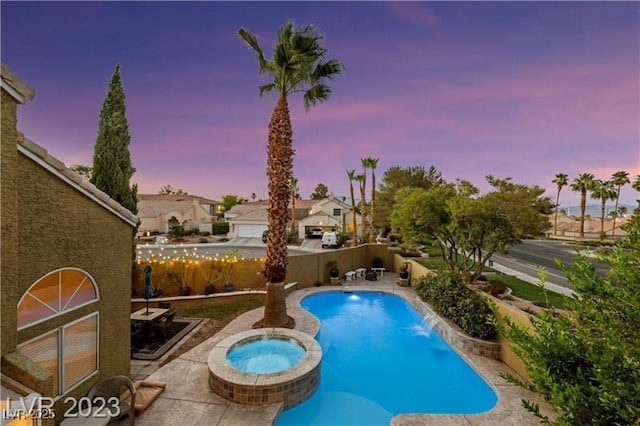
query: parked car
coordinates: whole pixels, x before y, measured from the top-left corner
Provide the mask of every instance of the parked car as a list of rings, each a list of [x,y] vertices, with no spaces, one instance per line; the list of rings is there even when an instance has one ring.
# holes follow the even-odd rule
[[[322,238],[324,232],[322,228],[313,228],[308,234],[308,238]]]
[[[264,230],[262,234],[262,242],[265,243],[267,242],[268,234],[268,230]]]
[[[338,248],[339,244],[338,242],[338,238],[336,232],[324,232],[322,236],[322,240],[321,244],[322,248]]]

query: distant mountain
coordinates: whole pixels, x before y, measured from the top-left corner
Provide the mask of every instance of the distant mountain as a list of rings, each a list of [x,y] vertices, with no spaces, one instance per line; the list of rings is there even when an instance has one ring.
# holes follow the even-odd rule
[[[590,216],[593,218],[599,218],[601,214],[601,210],[600,205],[596,204],[586,204],[585,214]],[[560,205],[560,210],[564,210],[568,215],[573,216],[580,216],[580,205],[564,206]],[[621,204],[617,207],[626,206],[628,213],[632,213],[637,206],[636,205]],[[608,203],[605,210],[605,215],[607,215],[614,210],[614,203]]]

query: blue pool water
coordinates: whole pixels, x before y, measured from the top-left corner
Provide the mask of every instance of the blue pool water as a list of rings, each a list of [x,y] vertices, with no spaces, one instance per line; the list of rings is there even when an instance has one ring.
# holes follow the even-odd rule
[[[256,374],[266,374],[279,372],[290,368],[300,363],[304,357],[306,352],[303,347],[296,342],[288,339],[276,338],[262,338],[237,345],[231,349],[227,355],[227,359],[232,367],[240,371]]]
[[[321,381],[318,389],[310,399],[281,413],[277,426],[320,425],[389,425],[392,416],[403,413],[432,413],[469,414],[487,411],[497,403],[497,396],[484,380],[436,333],[425,330],[420,315],[402,298],[389,294],[365,292],[329,292],[306,297],[300,304],[322,322],[317,338],[322,348]]]

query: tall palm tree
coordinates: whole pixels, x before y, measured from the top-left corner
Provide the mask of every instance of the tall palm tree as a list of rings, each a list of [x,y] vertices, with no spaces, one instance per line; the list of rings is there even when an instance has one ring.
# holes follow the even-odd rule
[[[359,187],[361,196],[360,205],[360,212],[362,224],[361,223],[362,237],[362,241],[364,242],[366,235],[366,229],[364,223],[366,214],[364,214],[365,206],[364,202],[365,192],[365,178],[364,174],[354,176],[354,180],[359,183]]]
[[[616,222],[618,211],[618,206],[621,188],[623,185],[630,184],[629,173],[625,171],[617,171],[612,174],[611,182],[612,180],[613,185],[617,186],[614,211],[616,213],[613,215],[612,236],[615,236]]]
[[[371,173],[372,178],[371,185],[371,200],[369,210],[370,219],[369,236],[369,242],[373,242],[375,237],[374,234],[374,211],[375,199],[376,183],[375,172],[379,159],[380,158],[366,157],[363,161],[367,163],[367,168],[371,169]]]
[[[580,192],[581,196],[581,200],[580,207],[581,211],[580,224],[580,237],[584,237],[584,227],[586,204],[587,192],[591,190],[593,182],[595,178],[594,174],[588,173],[582,173],[576,178],[572,181],[571,186],[572,191],[576,192]]]
[[[632,184],[632,188],[637,191],[640,192],[640,175],[636,175],[636,177],[633,183]],[[640,199],[637,199],[638,205],[637,209],[640,211]]]
[[[296,28],[293,22],[289,21],[279,28],[271,59],[266,58],[256,36],[243,27],[238,30],[238,35],[257,55],[260,74],[269,78],[270,82],[259,87],[260,95],[275,93],[278,97],[269,125],[267,157],[267,173],[269,194],[267,256],[265,264],[265,276],[267,280],[267,293],[265,305],[264,327],[278,327],[285,326],[288,320],[284,290],[284,281],[287,270],[287,240],[286,231],[289,196],[289,182],[292,175],[292,163],[294,152],[292,145],[292,129],[288,105],[288,95],[302,91],[305,110],[309,111],[310,107],[329,99],[332,92],[327,82],[334,77],[340,75],[343,70],[343,65],[335,59],[325,61],[326,49],[321,46],[323,36],[318,34],[312,25]]]
[[[604,222],[606,206],[606,202],[609,200],[614,200],[616,196],[616,189],[614,183],[611,181],[604,181],[599,179],[593,181],[592,187],[591,194],[592,199],[596,199],[601,201],[601,217],[600,240],[604,240]]]
[[[295,204],[297,196],[297,191],[298,179],[294,177],[291,177],[290,181],[291,193],[291,232],[295,232]]]
[[[562,173],[558,173],[552,181],[553,184],[554,182],[557,186],[557,192],[555,212],[554,225],[554,235],[557,235],[557,220],[559,205],[559,199],[562,188],[568,184],[568,178],[567,174]]]
[[[355,180],[355,170],[347,170],[347,175],[349,180],[350,186],[350,193],[352,208],[352,223],[353,227],[352,234],[352,246],[356,247],[357,243],[357,232],[356,209],[356,205],[354,195],[353,181]]]
[[[369,167],[368,158],[361,158],[361,164],[363,168],[362,182],[360,182],[361,188],[361,199],[360,203],[361,211],[360,213],[362,218],[361,229],[362,227],[362,236],[363,242],[367,240],[367,224],[366,193],[366,185],[367,171]]]

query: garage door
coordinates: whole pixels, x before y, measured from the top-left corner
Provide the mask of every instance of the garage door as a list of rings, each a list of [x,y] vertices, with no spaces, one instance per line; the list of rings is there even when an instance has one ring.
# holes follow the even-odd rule
[[[267,229],[267,227],[263,225],[250,225],[245,224],[241,225],[238,225],[238,237],[251,238],[261,238],[263,231]]]

